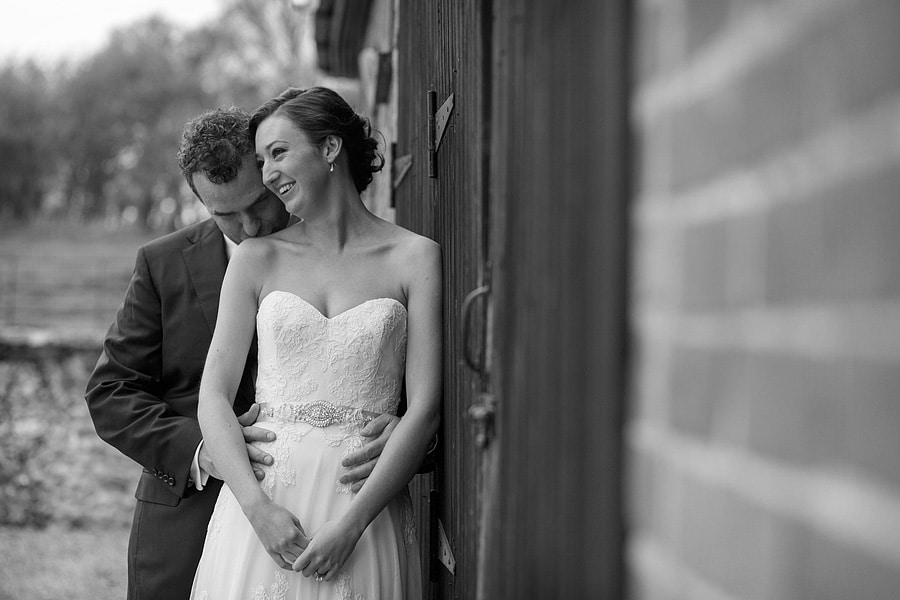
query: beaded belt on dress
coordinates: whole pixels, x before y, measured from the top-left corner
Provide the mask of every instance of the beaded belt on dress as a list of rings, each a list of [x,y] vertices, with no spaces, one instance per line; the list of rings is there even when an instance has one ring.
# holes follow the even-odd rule
[[[260,403],[260,416],[291,422],[304,422],[317,427],[325,427],[336,424],[351,421],[365,423],[377,414],[359,409],[336,405],[322,400],[303,403],[287,403],[275,405],[268,403]]]

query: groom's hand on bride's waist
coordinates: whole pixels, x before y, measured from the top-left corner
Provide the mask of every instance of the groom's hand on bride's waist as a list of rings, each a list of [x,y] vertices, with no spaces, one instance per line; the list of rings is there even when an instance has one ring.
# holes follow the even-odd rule
[[[269,442],[274,441],[276,434],[270,430],[254,426],[259,414],[259,405],[254,404],[248,411],[238,417],[238,421],[241,426],[246,448],[255,476],[260,481],[264,479],[265,474],[261,466],[273,464],[273,457],[259,448],[252,445],[253,442]],[[213,477],[221,479],[214,463],[202,444],[197,457],[200,468]]]
[[[242,431],[251,465],[258,480],[264,480],[265,474],[260,465],[269,466],[273,464],[274,460],[272,456],[256,447],[251,444],[254,442],[270,442],[275,440],[276,434],[268,429],[254,426],[259,414],[259,404],[253,404],[250,409],[238,417],[238,421],[242,428]]]
[[[348,470],[340,477],[340,482],[344,484],[350,484],[354,493],[359,491],[373,470],[388,440],[399,422],[399,417],[389,414],[380,414],[371,421],[360,431],[360,435],[366,439],[362,447],[352,452],[342,460],[342,465]]]

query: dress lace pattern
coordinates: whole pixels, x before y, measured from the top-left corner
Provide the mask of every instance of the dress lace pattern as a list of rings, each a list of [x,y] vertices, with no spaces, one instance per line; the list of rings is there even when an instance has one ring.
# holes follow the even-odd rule
[[[288,292],[272,291],[261,301],[257,321],[260,342],[259,355],[259,377],[257,383],[257,402],[277,405],[282,403],[324,400],[335,405],[378,413],[396,413],[406,350],[406,308],[394,298],[378,298],[367,301],[330,318],[326,317],[302,298]]]
[[[282,571],[274,571],[274,580],[268,589],[261,585],[254,589],[250,600],[285,600],[291,587],[287,577]]]
[[[266,477],[259,483],[266,496],[295,513],[308,535],[314,536],[318,527],[342,514],[353,498],[351,485],[340,483],[341,459],[364,443],[359,431],[378,413],[396,414],[406,359],[407,313],[404,304],[393,298],[375,298],[328,318],[301,297],[286,291],[272,291],[261,300],[257,316],[258,352],[257,402],[262,405],[257,425],[275,431],[275,441],[256,444],[275,459],[272,465],[262,467]],[[421,596],[413,512],[408,494],[401,494],[372,522],[346,564],[331,582],[321,582],[278,568],[263,549],[230,490],[224,486],[210,522],[192,597],[237,600],[298,600],[309,597],[333,600],[373,600],[380,597],[409,598]]]

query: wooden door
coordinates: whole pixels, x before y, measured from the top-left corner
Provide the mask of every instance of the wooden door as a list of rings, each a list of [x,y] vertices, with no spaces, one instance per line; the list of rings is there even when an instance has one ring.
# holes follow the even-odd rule
[[[460,319],[463,302],[469,293],[485,283],[486,211],[487,109],[484,32],[489,23],[484,14],[491,4],[474,0],[401,0],[397,6],[398,139],[394,154],[396,165],[412,160],[411,166],[394,190],[397,223],[439,241],[443,250],[445,316],[444,390],[438,466],[432,475],[418,476],[412,486],[417,513],[429,598],[475,598],[478,562],[478,523],[481,505],[479,479],[482,458],[467,413],[487,385],[486,378],[469,367],[464,360],[464,342]],[[483,357],[484,297],[471,306],[469,357],[476,363]],[[444,129],[441,137],[428,125]],[[434,92],[430,109],[428,91]],[[433,158],[428,146],[437,147]],[[431,110],[443,108],[437,116]],[[447,110],[452,95],[452,110]]]
[[[410,156],[414,164],[396,190],[397,222],[439,240],[444,250],[446,343],[443,417],[438,470],[414,483],[430,597],[490,600],[508,598],[623,598],[622,429],[627,361],[628,210],[630,155],[628,130],[630,14],[628,0],[569,0],[563,4],[530,0],[400,0],[398,7],[399,136],[395,157]],[[430,159],[427,90],[435,90],[438,108],[452,93],[455,103],[435,160]],[[479,426],[467,416],[472,407],[497,409],[486,445],[479,445]],[[491,290],[469,303],[471,320],[463,319],[463,305],[474,289]]]
[[[617,600],[623,597],[622,456],[622,416],[626,381],[628,202],[629,192],[628,93],[630,22],[627,0],[569,0],[560,3],[537,0],[496,0],[493,18],[492,122],[490,192],[492,279],[491,385],[497,401],[496,434],[483,519],[479,599],[567,598]]]

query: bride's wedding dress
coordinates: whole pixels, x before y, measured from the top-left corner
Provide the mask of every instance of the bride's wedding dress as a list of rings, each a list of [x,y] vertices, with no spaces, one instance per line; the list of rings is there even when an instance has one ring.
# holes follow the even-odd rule
[[[259,353],[257,400],[262,406],[257,426],[272,429],[278,436],[274,442],[257,444],[276,459],[260,484],[269,497],[295,514],[310,538],[326,522],[342,514],[353,498],[350,486],[340,483],[342,457],[363,444],[358,432],[375,413],[396,413],[405,364],[407,315],[405,307],[393,297],[372,299],[328,319],[298,295],[274,290],[261,301],[257,317]],[[209,525],[203,554],[195,578],[192,597],[199,600],[331,600],[389,600],[421,597],[420,569],[411,503],[407,492],[394,499],[367,528],[349,559],[330,583],[279,568],[269,557],[227,486],[223,487]]]

